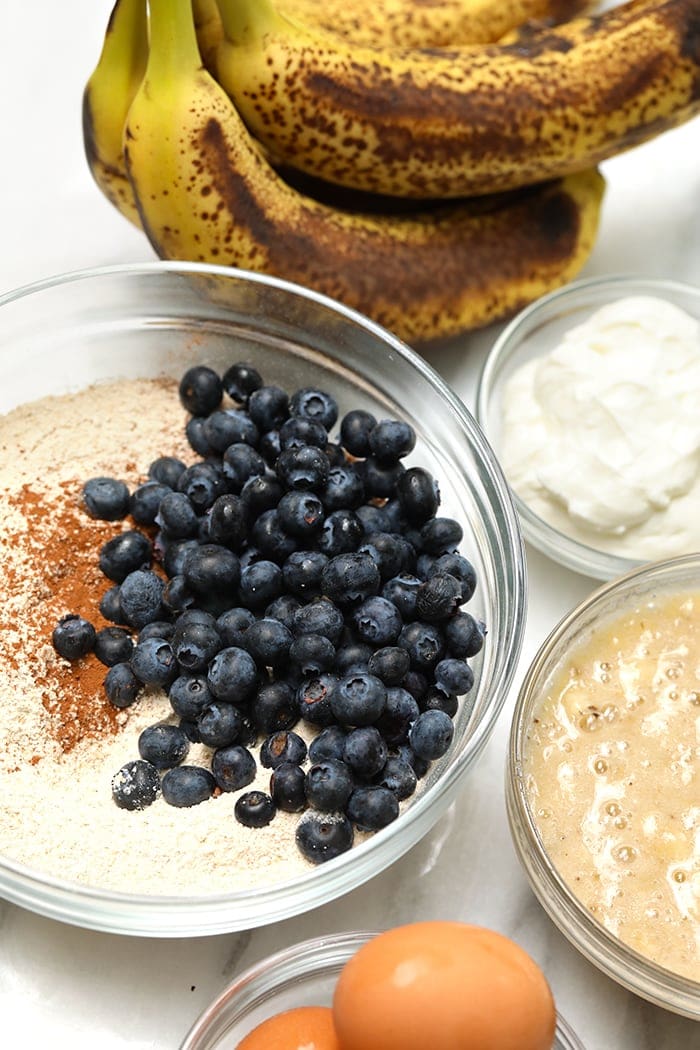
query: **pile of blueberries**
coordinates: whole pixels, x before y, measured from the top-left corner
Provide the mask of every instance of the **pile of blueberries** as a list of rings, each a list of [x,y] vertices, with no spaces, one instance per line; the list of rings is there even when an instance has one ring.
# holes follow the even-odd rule
[[[98,631],[82,616],[67,615],[55,627],[52,644],[61,655],[73,661],[93,652],[108,667],[103,688],[116,709],[131,706],[145,686],[165,690],[172,708],[165,719],[141,732],[138,743],[139,756],[114,774],[111,791],[118,807],[140,811],[161,796],[173,806],[189,807],[224,792],[238,791],[235,818],[249,827],[266,826],[279,810],[301,814],[295,837],[302,854],[316,864],[351,848],[355,828],[373,832],[392,822],[429,768],[451,745],[459,697],[469,693],[475,679],[468,660],[481,650],[486,626],[461,608],[473,595],[477,580],[472,563],[457,550],[464,534],[457,520],[437,516],[440,499],[437,483],[425,469],[403,465],[416,443],[412,426],[355,409],[342,417],[336,439],[329,437],[338,420],[338,403],[322,389],[302,388],[291,394],[265,382],[249,363],[235,363],[221,376],[207,366],[190,367],[179,383],[180,400],[190,415],[185,434],[200,459],[190,467],[171,455],[153,461],[147,481],[131,492],[121,480],[99,477],[85,482],[82,499],[91,517],[116,521],[131,517],[133,524],[105,543],[99,554],[100,569],[112,583],[98,606],[111,625]],[[211,750],[209,767],[185,763],[193,741]],[[244,790],[256,778],[257,762],[271,770],[269,791]],[[295,729],[302,722],[314,730],[310,745]]]

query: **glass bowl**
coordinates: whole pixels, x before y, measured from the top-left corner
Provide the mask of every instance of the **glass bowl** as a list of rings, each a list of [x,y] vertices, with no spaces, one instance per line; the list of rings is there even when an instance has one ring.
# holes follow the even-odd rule
[[[479,583],[469,608],[487,624],[489,641],[473,662],[476,683],[455,721],[455,739],[446,757],[434,763],[420,790],[395,822],[344,854],[296,877],[261,887],[206,895],[119,892],[49,877],[5,857],[0,858],[0,896],[52,918],[108,932],[167,937],[203,935],[250,928],[297,914],[340,896],[386,868],[419,840],[444,812],[487,743],[507,695],[522,644],[525,616],[525,571],[522,544],[516,512],[494,455],[468,410],[424,360],[382,328],[331,300],[280,280],[219,267],[182,263],[158,263],[107,268],[69,274],[22,288],[0,299],[0,411],[48,395],[74,391],[108,378],[179,376],[194,362],[221,369],[235,360],[252,360],[268,380],[290,389],[315,384],[336,395],[342,411],[361,406],[413,423],[418,441],[410,462],[430,469],[441,484],[442,511],[462,521],[465,535],[461,548],[474,564]]]
[[[550,857],[538,825],[525,761],[532,724],[539,719],[541,702],[562,663],[612,621],[638,607],[643,609],[658,598],[700,591],[700,555],[696,554],[656,563],[636,569],[600,587],[559,623],[542,645],[523,679],[513,716],[506,771],[506,807],[511,832],[518,858],[540,903],[560,930],[583,955],[621,985],[656,1005],[700,1021],[700,983],[656,964],[609,931],[573,892]],[[618,798],[614,783],[601,778],[596,799]],[[577,822],[572,829],[572,841],[584,836]],[[631,666],[628,680],[635,683]],[[565,828],[557,827],[560,834],[566,834]],[[595,829],[585,832],[594,836]],[[654,792],[659,790],[655,779]]]
[[[196,1021],[178,1050],[233,1050],[243,1038],[259,1024],[278,1013],[301,1006],[331,1006],[336,981],[345,964],[375,933],[364,931],[356,931],[316,938],[300,943],[267,958],[247,970],[228,985]],[[584,1050],[583,1045],[562,1017],[558,1015],[555,1041],[552,1050]]]
[[[528,362],[553,350],[567,331],[580,324],[601,307],[627,296],[651,296],[668,301],[696,318],[700,318],[700,288],[665,280],[619,275],[578,281],[541,298],[526,308],[502,331],[485,360],[478,383],[476,403],[476,416],[507,473],[507,464],[503,462],[503,432],[502,421],[504,390],[513,373]],[[624,573],[644,562],[690,553],[683,549],[669,549],[634,558],[615,551],[613,537],[598,541],[593,529],[580,530],[576,536],[566,531],[570,521],[564,508],[557,509],[550,500],[547,521],[514,490],[513,494],[525,539],[549,557],[575,571],[603,581]]]

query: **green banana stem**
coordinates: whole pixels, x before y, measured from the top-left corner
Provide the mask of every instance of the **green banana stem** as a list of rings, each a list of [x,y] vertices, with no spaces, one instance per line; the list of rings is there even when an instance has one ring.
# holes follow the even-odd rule
[[[150,50],[147,71],[147,78],[155,80],[176,80],[181,78],[184,72],[193,72],[203,67],[196,36],[191,0],[150,0]]]
[[[288,28],[290,23],[277,12],[270,0],[218,0],[219,10],[225,35],[230,41],[239,45],[250,43],[268,31],[286,25]]]
[[[124,76],[125,71],[129,78],[140,79],[146,66],[148,50],[147,10],[145,0],[117,0],[110,15],[99,62],[110,67],[114,74]]]

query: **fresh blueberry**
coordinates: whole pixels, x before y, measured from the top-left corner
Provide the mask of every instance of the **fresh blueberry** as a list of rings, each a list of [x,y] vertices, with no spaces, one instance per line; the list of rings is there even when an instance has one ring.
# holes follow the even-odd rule
[[[303,676],[307,677],[332,668],[336,657],[336,651],[330,640],[321,635],[308,634],[297,637],[292,643],[289,649],[289,659],[300,671]]]
[[[197,365],[188,369],[181,378],[179,385],[179,397],[184,408],[193,415],[206,415],[216,409],[220,403],[223,395],[223,386],[220,378],[216,372],[207,366]]]
[[[332,467],[329,473],[328,480],[319,495],[327,512],[345,508],[355,510],[363,504],[365,495],[364,484],[358,471],[350,463]]]
[[[355,776],[361,780],[370,778],[378,774],[383,768],[387,759],[387,745],[382,735],[375,726],[364,726],[352,730],[348,733],[345,743],[343,755],[343,760]]]
[[[264,432],[279,428],[289,415],[288,405],[289,401],[286,391],[274,385],[265,385],[259,387],[250,393],[247,404],[249,414],[261,432]]]
[[[240,494],[246,507],[249,521],[255,521],[264,511],[275,509],[278,505],[284,493],[284,489],[277,478],[273,474],[260,477],[252,477],[244,485]]]
[[[300,715],[294,691],[288,682],[279,681],[265,683],[258,690],[252,708],[254,721],[257,728],[266,735],[281,730],[291,729],[298,722]]]
[[[237,556],[225,547],[215,544],[205,544],[188,552],[184,560],[183,575],[188,586],[194,594],[204,597],[234,595],[237,590],[240,578],[240,564]]]
[[[138,569],[127,575],[121,584],[119,597],[121,610],[126,623],[139,630],[148,624],[162,618],[164,582],[160,576],[150,570]]]
[[[325,445],[325,451],[328,457],[331,469],[338,466],[343,466],[347,465],[347,458],[344,450],[338,442],[329,442]]]
[[[245,647],[259,666],[276,668],[287,664],[289,659],[289,652],[293,639],[292,633],[281,621],[270,618],[261,618],[251,625],[245,633],[244,640]]]
[[[398,498],[404,515],[408,522],[414,525],[422,525],[437,512],[440,501],[440,496],[437,484],[431,474],[421,467],[414,467],[408,469],[398,478],[396,488]]]
[[[337,677],[329,672],[322,672],[306,679],[305,678],[297,690],[296,697],[299,714],[305,721],[314,725],[329,726],[336,720],[331,705],[331,698],[337,682]]]
[[[147,537],[142,533],[136,530],[126,530],[108,541],[102,546],[99,556],[99,566],[104,575],[116,583],[121,583],[132,572],[138,569],[146,568],[150,565],[152,554],[151,545]]]
[[[340,438],[342,446],[354,457],[363,458],[370,454],[369,436],[377,422],[375,417],[365,410],[357,409],[349,412],[342,419],[340,429]]]
[[[396,607],[404,620],[408,621],[415,618],[417,594],[422,581],[416,576],[406,572],[402,572],[386,582],[383,587],[381,593],[384,598],[392,602]]]
[[[469,658],[479,653],[483,645],[485,630],[485,625],[477,620],[469,613],[461,611],[449,619],[444,627],[445,637],[450,656],[458,658]]]
[[[292,396],[289,403],[290,416],[300,417],[321,423],[327,430],[331,430],[338,418],[338,405],[334,398],[327,392],[312,388],[299,388]]]
[[[297,491],[293,490],[285,494],[279,501],[278,510],[279,519],[283,529],[289,534],[300,539],[310,539],[318,535],[321,529],[324,518],[324,507],[319,497],[313,493],[305,490]]]
[[[207,682],[210,690],[217,699],[239,704],[243,703],[254,693],[257,681],[257,668],[251,655],[243,649],[236,647],[228,647],[219,651],[214,657],[209,665],[207,676]]]
[[[161,723],[146,728],[140,734],[138,740],[138,748],[141,758],[160,770],[168,769],[180,764],[188,754],[189,748],[189,742],[183,731],[176,725]]]
[[[129,663],[134,647],[134,643],[129,632],[122,628],[114,626],[109,626],[102,629],[96,633],[94,647],[95,656],[108,668],[120,663]]]
[[[243,362],[237,362],[230,366],[223,374],[222,381],[223,388],[232,400],[242,404],[246,403],[252,393],[263,385],[262,378],[257,370],[250,364]]]
[[[155,523],[162,499],[172,491],[169,487],[158,482],[150,481],[137,487],[132,494],[129,503],[129,512],[136,523],[140,524],[151,525]]]
[[[298,540],[286,532],[283,527],[277,509],[272,509],[263,512],[253,524],[251,532],[253,543],[263,554],[267,558],[281,565],[298,546]]]
[[[339,647],[336,652],[335,671],[341,675],[358,672],[366,672],[373,651],[372,647],[362,642],[353,641]]]
[[[447,751],[452,741],[454,734],[454,726],[452,720],[443,710],[428,710],[421,713],[413,724],[409,733],[409,743],[415,754],[429,761],[442,757]]]
[[[211,768],[218,787],[227,792],[236,791],[252,783],[256,774],[256,765],[255,758],[247,748],[239,745],[219,747],[212,755]]]
[[[168,695],[173,712],[179,717],[194,722],[202,712],[214,699],[208,687],[205,675],[194,675],[181,675],[174,680],[169,689]]]
[[[409,691],[399,686],[394,686],[387,689],[385,709],[375,724],[390,747],[395,747],[406,742],[411,726],[420,713],[419,704]]]
[[[138,633],[138,642],[150,637],[156,637],[167,640],[171,639],[175,625],[169,621],[163,620],[158,620],[145,625]]]
[[[175,627],[171,640],[171,645],[179,666],[183,670],[190,673],[205,672],[209,664],[214,657],[223,647],[222,639],[215,625],[197,622],[186,622],[182,624],[178,622]]]
[[[423,620],[429,622],[436,622],[447,619],[456,612],[462,600],[460,582],[450,574],[442,572],[436,572],[420,584],[416,598],[416,613]]]
[[[400,684],[410,669],[410,658],[405,650],[397,646],[388,646],[376,650],[372,655],[368,663],[368,671],[380,679],[388,686],[396,686]]]
[[[439,690],[447,694],[464,695],[470,691],[474,683],[474,673],[468,663],[464,660],[452,658],[447,658],[440,661],[435,668],[435,683]]]
[[[398,817],[399,813],[399,803],[395,794],[388,788],[381,786],[363,786],[355,788],[346,806],[346,813],[348,817],[360,830],[373,832],[382,829]]]
[[[323,424],[315,420],[301,417],[294,417],[285,421],[278,430],[279,435],[280,451],[291,448],[300,448],[307,445],[315,447],[325,451],[328,443],[328,433]]]
[[[345,676],[338,680],[331,693],[330,704],[333,715],[337,721],[344,725],[353,726],[370,725],[380,717],[386,704],[386,688],[379,678],[365,672],[356,672]]]
[[[171,578],[177,575],[182,575],[185,560],[189,552],[196,549],[199,545],[195,537],[182,540],[167,541],[162,560],[163,567],[167,576]]]
[[[353,790],[354,784],[352,773],[349,767],[345,762],[335,759],[329,758],[311,765],[306,773],[305,782],[305,790],[307,801],[312,808],[318,811],[326,813],[340,812],[344,809]]]
[[[300,817],[295,834],[295,841],[302,855],[311,862],[317,864],[331,860],[350,849],[353,845],[354,835],[352,824],[343,813],[319,813],[310,809]]]
[[[135,760],[126,763],[113,777],[111,782],[112,798],[118,807],[126,810],[133,811],[143,810],[153,803],[159,795],[161,788],[160,776],[157,769],[147,761]]]
[[[217,785],[214,777],[209,770],[199,766],[180,765],[168,770],[163,777],[161,784],[162,794],[165,801],[172,806],[180,808],[187,808],[201,803],[212,797]]]
[[[361,603],[353,613],[352,620],[359,638],[375,647],[380,648],[393,645],[399,637],[403,627],[403,622],[396,606],[381,596],[371,596]]]
[[[471,562],[466,558],[458,553],[446,553],[437,558],[434,564],[434,570],[438,572],[446,572],[458,579],[461,585],[461,602],[464,603],[470,600],[475,591],[477,583],[476,572]]]
[[[288,762],[282,762],[274,768],[270,778],[270,795],[277,808],[285,812],[296,813],[303,811],[306,807],[305,780],[305,774],[299,765]]]
[[[393,793],[399,802],[409,797],[415,792],[417,784],[417,775],[411,766],[397,756],[391,755],[387,760],[376,781],[377,786],[385,787]]]
[[[278,619],[293,632],[294,624],[294,617],[296,613],[302,606],[300,600],[293,595],[289,594],[283,594],[272,600],[269,605],[265,607],[264,616]]]
[[[291,448],[281,451],[275,465],[275,471],[280,481],[287,489],[300,490],[320,491],[326,485],[330,470],[330,463],[325,452],[312,446],[303,446],[299,448]]]
[[[388,419],[382,419],[371,430],[369,436],[369,446],[371,454],[382,464],[392,464],[406,456],[415,448],[416,436],[413,426],[403,421]]]
[[[418,756],[408,743],[400,746],[396,750],[396,757],[410,766],[414,771],[418,779],[422,779],[427,773],[430,767],[430,761]]]
[[[422,548],[425,552],[436,555],[454,552],[463,539],[463,529],[459,522],[453,519],[445,517],[435,517],[426,522],[421,529],[421,538]]]
[[[234,607],[222,613],[216,621],[216,627],[224,647],[231,647],[246,648],[243,644],[243,637],[246,631],[255,621],[255,616],[248,608]]]
[[[343,614],[334,603],[325,597],[321,597],[301,607],[294,615],[293,630],[296,636],[304,634],[319,634],[329,639],[334,646],[338,644],[344,627],[344,621]]]
[[[358,549],[359,553],[365,553],[373,559],[379,571],[382,581],[386,581],[397,576],[403,572],[411,572],[415,567],[415,551],[411,544],[403,537],[393,533],[374,533],[365,539]]]
[[[399,481],[405,473],[405,468],[401,462],[385,466],[378,462],[375,457],[371,456],[359,463],[357,468],[364,483],[366,499],[388,499],[395,494]]]
[[[129,663],[120,663],[109,668],[104,680],[104,690],[110,704],[115,708],[124,709],[130,706],[135,702],[142,687],[142,683],[135,675]]]
[[[176,489],[181,475],[186,468],[185,463],[173,456],[166,455],[158,458],[152,461],[148,469],[148,476],[150,480],[155,481],[166,486],[171,489]]]
[[[208,611],[197,607],[193,607],[184,611],[179,617],[177,621],[177,626],[181,629],[193,624],[197,624],[204,625],[210,628],[215,628],[217,624],[216,618]]]
[[[333,759],[342,760],[347,731],[341,726],[334,724],[322,729],[311,741],[308,748],[308,757],[313,764],[327,759]]]
[[[426,674],[412,667],[404,678],[401,687],[411,694],[419,705],[428,694],[430,687],[430,682]]]
[[[284,589],[283,570],[273,561],[262,559],[242,569],[239,587],[239,599],[244,605],[252,610],[260,610],[282,595]]]
[[[377,506],[374,504],[363,504],[356,509],[356,513],[363,525],[366,537],[377,532],[388,532],[392,531],[392,523],[389,519],[384,507]]]
[[[143,684],[162,687],[168,687],[177,675],[177,665],[173,651],[168,641],[158,638],[149,638],[137,642],[130,659],[130,664],[135,675]]]
[[[85,482],[82,493],[83,502],[90,516],[97,519],[112,521],[123,519],[129,512],[130,497],[128,488],[124,482],[110,477],[96,477]]]
[[[208,461],[194,464],[186,469],[181,476],[178,485],[178,491],[186,495],[198,514],[202,514],[212,506],[218,496],[225,491],[223,475],[212,462]]]
[[[194,720],[202,743],[209,747],[216,748],[223,748],[239,742],[243,717],[240,710],[232,703],[213,699],[200,713]]]
[[[275,768],[283,762],[289,762],[300,765],[304,762],[307,756],[307,746],[303,738],[293,731],[285,730],[279,730],[267,737],[263,742],[260,749],[260,757],[261,765],[266,768]]]
[[[53,646],[57,653],[66,659],[73,661],[86,655],[93,650],[96,638],[96,632],[94,626],[85,619],[75,614],[70,614],[61,618],[52,633],[52,640]]]
[[[206,421],[206,417],[194,416],[187,421],[185,428],[185,434],[191,448],[199,455],[205,457],[213,454],[213,450],[210,447],[208,441],[205,436],[204,427]],[[180,479],[178,479],[178,488],[180,483]]]
[[[230,444],[224,451],[222,462],[223,472],[233,492],[240,493],[247,482],[252,478],[264,476],[266,472],[266,465],[262,456],[248,443],[238,442]]]
[[[197,536],[199,527],[199,519],[194,507],[185,493],[171,491],[162,497],[158,511],[157,522],[168,539],[185,539]]]
[[[456,694],[448,693],[437,687],[430,687],[419,705],[421,711],[434,710],[439,710],[445,713],[453,720],[459,708],[459,699]]]
[[[318,547],[330,558],[344,553],[355,552],[364,535],[364,526],[353,510],[335,510],[325,518],[318,540]]]
[[[203,425],[203,433],[211,449],[221,455],[229,446],[236,444],[247,444],[256,447],[260,436],[258,429],[246,411],[238,409],[227,409],[217,410],[208,415]]]
[[[99,610],[104,619],[116,624],[121,625],[125,624],[125,619],[121,609],[120,598],[120,586],[115,584],[106,591],[102,596],[99,603]]]
[[[332,557],[324,569],[321,582],[324,594],[343,608],[354,605],[377,593],[380,583],[380,575],[377,565],[368,554],[348,552]]]
[[[237,821],[247,827],[260,828],[269,824],[275,816],[276,806],[270,795],[259,790],[243,793],[237,800],[234,807],[234,815]]]
[[[278,458],[282,451],[279,436],[279,430],[273,429],[264,433],[261,438],[259,444],[258,449],[260,453],[269,467],[274,467]]]
[[[412,668],[421,671],[431,671],[443,655],[445,646],[444,639],[439,627],[433,623],[426,623],[419,621],[415,621],[403,627],[399,636],[397,644],[406,650],[409,656]]]
[[[294,551],[286,560],[282,568],[284,583],[290,593],[307,601],[320,596],[322,591],[324,574],[328,561],[328,557],[320,551]]]

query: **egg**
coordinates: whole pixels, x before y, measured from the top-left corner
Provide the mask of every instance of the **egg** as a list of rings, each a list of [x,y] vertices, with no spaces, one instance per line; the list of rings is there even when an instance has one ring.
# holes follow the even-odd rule
[[[331,1007],[305,1006],[282,1012],[261,1023],[238,1044],[236,1050],[340,1050],[333,1023]]]
[[[543,973],[527,953],[507,937],[480,927],[452,921],[427,921],[398,927],[374,937],[349,960],[339,976],[333,999],[333,1016],[341,1050],[534,1050],[551,1050],[555,1041],[556,1015],[552,994]]]

